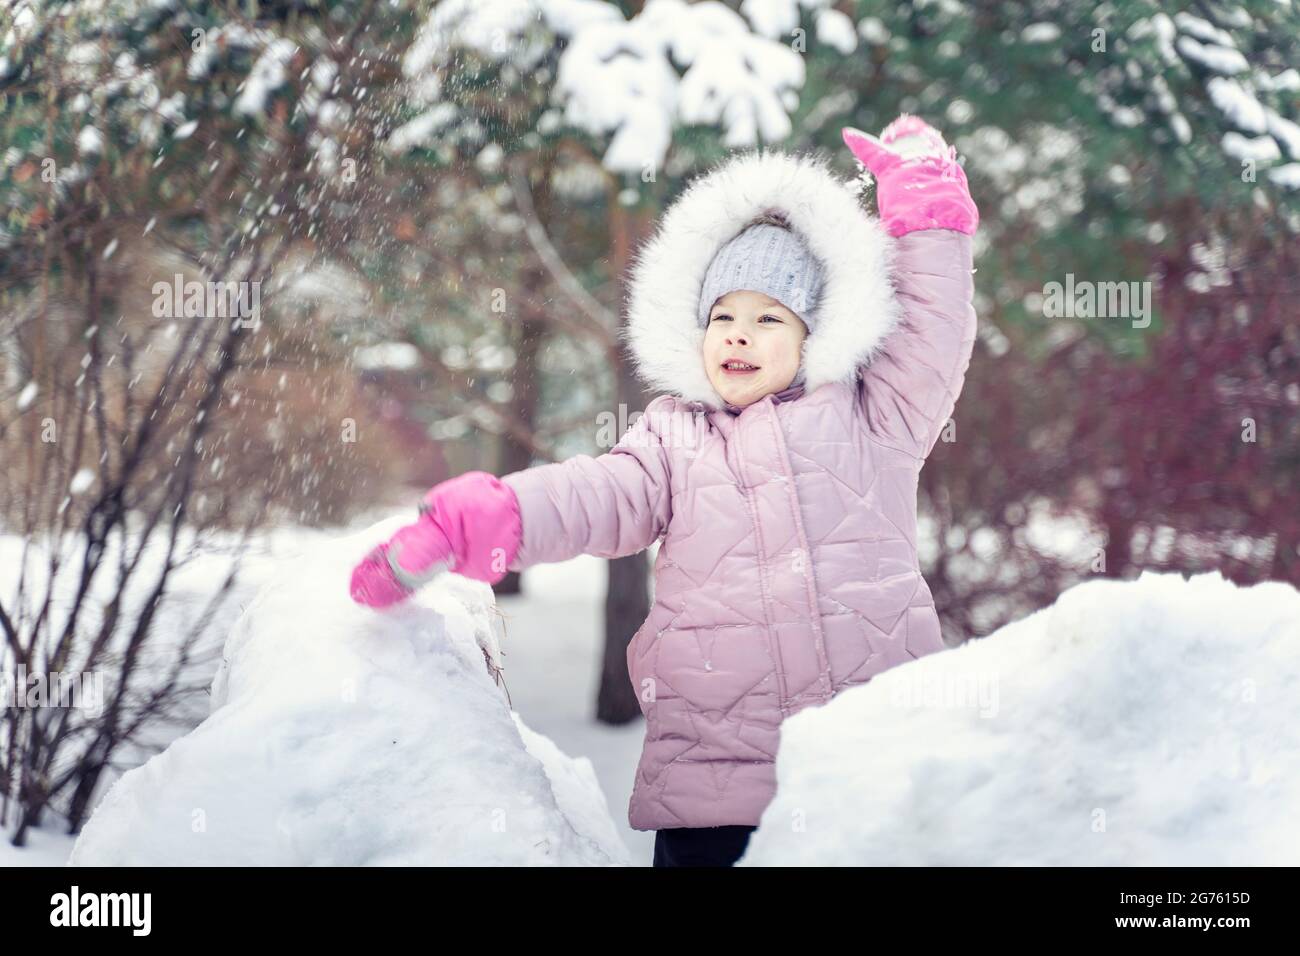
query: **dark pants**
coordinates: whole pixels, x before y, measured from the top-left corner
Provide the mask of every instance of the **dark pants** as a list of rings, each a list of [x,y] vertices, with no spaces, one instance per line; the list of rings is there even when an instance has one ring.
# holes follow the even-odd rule
[[[664,829],[656,831],[653,861],[653,867],[677,867],[700,866],[729,867],[741,856],[755,827],[742,825],[726,825],[717,827]]]

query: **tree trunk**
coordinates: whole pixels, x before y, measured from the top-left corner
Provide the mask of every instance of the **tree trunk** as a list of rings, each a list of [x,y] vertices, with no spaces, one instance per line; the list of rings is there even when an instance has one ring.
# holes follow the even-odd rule
[[[623,724],[639,717],[641,713],[634,687],[629,678],[626,654],[631,640],[648,615],[650,608],[647,559],[645,552],[609,561],[608,585],[605,603],[605,642],[597,704],[597,719],[606,723]],[[619,395],[640,395],[640,388],[633,379],[630,364],[624,360],[619,367]],[[628,401],[629,409],[642,407],[640,402]]]
[[[537,361],[546,332],[546,315],[538,313],[539,307],[535,304],[542,301],[546,275],[540,266],[528,269],[523,278],[523,301],[518,314],[521,327],[517,343],[517,356],[513,386],[513,402],[519,421],[531,431],[536,427],[539,397]],[[507,433],[502,439],[503,443],[499,472],[502,476],[527,468],[531,465],[532,451]],[[496,596],[519,594],[521,590],[521,574],[511,570],[493,589]]]
[[[605,723],[622,724],[641,716],[636,694],[628,674],[626,654],[630,641],[649,613],[650,604],[647,558],[642,553],[610,561],[605,610],[605,645],[597,702],[597,719]],[[646,210],[630,210],[616,201],[617,183],[610,195],[611,265],[620,282],[620,301],[625,301],[627,270],[632,252],[648,230],[650,221]],[[646,395],[634,375],[629,357],[624,353],[617,372],[617,396],[619,403],[628,409],[627,415],[618,415],[621,422],[644,407]]]
[[[86,816],[91,808],[90,801],[105,768],[103,762],[95,762],[78,775],[76,787],[70,799],[67,820],[67,833],[74,834],[79,832]]]

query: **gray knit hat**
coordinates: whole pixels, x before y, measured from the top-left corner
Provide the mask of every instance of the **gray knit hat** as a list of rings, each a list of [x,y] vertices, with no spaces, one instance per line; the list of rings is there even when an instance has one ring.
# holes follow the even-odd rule
[[[814,330],[817,308],[823,281],[823,267],[800,235],[793,230],[778,212],[760,215],[719,249],[707,269],[700,295],[698,318],[701,326],[707,327],[711,310],[717,299],[732,291],[748,289],[765,294],[779,301],[802,320],[810,333]]]

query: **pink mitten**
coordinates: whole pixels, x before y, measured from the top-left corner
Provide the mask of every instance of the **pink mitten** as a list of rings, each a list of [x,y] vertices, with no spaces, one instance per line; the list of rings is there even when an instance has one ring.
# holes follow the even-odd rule
[[[978,210],[970,196],[965,174],[957,161],[955,148],[947,144],[939,132],[915,116],[902,114],[886,127],[878,138],[851,127],[842,128],[844,142],[877,181],[877,203],[881,218],[890,234],[896,237],[915,231],[938,228],[954,230],[969,235],[975,233],[979,220]]]
[[[375,607],[384,607],[403,599],[444,571],[451,570],[464,576],[491,583],[500,581],[517,555],[522,533],[518,502],[512,489],[487,472],[472,471],[436,485],[422,498],[418,520],[398,530],[387,542],[372,550],[353,570],[349,592],[356,602]]]

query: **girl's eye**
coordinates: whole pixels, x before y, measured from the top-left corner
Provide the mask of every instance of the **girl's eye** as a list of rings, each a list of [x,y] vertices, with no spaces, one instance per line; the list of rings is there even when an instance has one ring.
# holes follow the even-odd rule
[[[777,316],[768,314],[761,317],[760,321],[770,319],[778,323],[783,322],[781,318]]]
[[[730,320],[731,316],[725,313],[721,313],[714,316],[713,321],[726,320]]]

